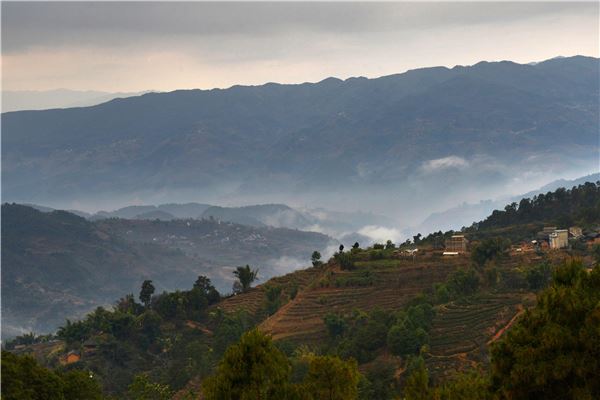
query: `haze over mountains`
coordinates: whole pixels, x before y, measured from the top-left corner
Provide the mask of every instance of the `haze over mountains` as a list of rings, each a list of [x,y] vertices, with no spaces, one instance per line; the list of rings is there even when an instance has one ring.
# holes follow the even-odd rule
[[[57,90],[35,91],[2,91],[2,112],[6,112],[26,110],[38,110],[75,107],[83,107],[95,105],[117,98],[135,96],[143,93],[137,92],[119,92],[115,93],[99,91],[82,91],[63,89],[55,89]]]
[[[208,276],[222,293],[229,292],[234,278],[231,272],[235,266],[249,264],[260,269],[260,281],[289,272],[307,264],[313,251],[317,250],[327,254],[327,248],[338,244],[324,234],[282,228],[246,226],[217,220],[203,220],[181,219],[172,221],[134,220],[112,218],[90,221],[65,211],[39,211],[27,206],[15,204],[3,204],[2,209],[2,305],[2,333],[12,335],[30,330],[41,332],[52,331],[67,318],[76,318],[97,306],[109,304],[126,293],[138,293],[141,282],[145,279],[151,279],[159,291],[187,288],[200,275]]]
[[[193,90],[146,94],[84,108],[6,113],[2,118],[3,193],[5,200],[74,208],[96,209],[120,204],[192,201],[200,198],[214,205],[281,203],[345,211],[368,210],[398,218],[404,227],[416,224],[432,212],[443,210],[461,203],[523,192],[559,177],[581,175],[597,168],[598,139],[598,58],[574,57],[548,60],[531,66],[509,62],[479,63],[471,67],[427,68],[375,79],[353,78],[343,81],[333,78],[319,82],[296,85],[273,84],[217,90]]]

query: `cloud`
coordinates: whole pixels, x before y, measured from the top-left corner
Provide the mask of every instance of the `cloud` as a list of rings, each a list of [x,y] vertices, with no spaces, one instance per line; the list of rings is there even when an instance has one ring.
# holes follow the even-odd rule
[[[379,226],[374,225],[370,225],[362,228],[357,232],[360,234],[368,237],[374,242],[386,242],[387,240],[391,240],[396,243],[402,241],[404,235],[398,229]]]
[[[452,155],[452,156],[429,160],[422,164],[421,169],[425,172],[430,173],[453,168],[464,168],[469,166],[469,162],[464,158]]]
[[[210,88],[270,82],[296,83],[321,80],[330,76],[345,78],[356,76],[376,77],[428,66],[448,66],[473,64],[482,60],[510,60],[524,62],[547,59],[559,55],[598,55],[598,5],[593,3],[435,3],[393,2],[387,3],[245,2],[2,2],[2,87],[7,90],[90,89],[109,91],[173,90],[179,88]]]

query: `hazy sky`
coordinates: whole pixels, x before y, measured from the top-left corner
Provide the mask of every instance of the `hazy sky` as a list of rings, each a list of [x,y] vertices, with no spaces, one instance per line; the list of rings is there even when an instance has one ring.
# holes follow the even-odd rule
[[[344,78],[352,76],[374,77],[426,66],[443,65],[450,66],[472,64],[482,60],[508,60],[527,62],[578,54],[599,57],[599,2],[573,3],[220,3],[176,3],[172,2],[136,3],[32,3],[2,2],[2,81],[4,90],[44,90],[62,88],[81,90],[128,91],[226,87],[236,84],[259,84],[271,81],[290,82],[318,81],[329,76]]]

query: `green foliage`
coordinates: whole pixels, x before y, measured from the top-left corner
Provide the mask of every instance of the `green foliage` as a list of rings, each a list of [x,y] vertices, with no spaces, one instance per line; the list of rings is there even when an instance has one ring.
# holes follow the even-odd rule
[[[244,334],[239,343],[228,348],[214,375],[203,382],[203,392],[206,400],[245,399],[280,399],[289,380],[291,368],[286,356],[274,346],[271,339],[255,329]]]
[[[344,270],[350,270],[354,269],[354,261],[351,253],[348,253],[340,252],[335,255],[336,260],[339,264],[341,269]]]
[[[405,312],[398,315],[396,322],[391,328],[387,334],[387,345],[392,353],[398,355],[405,355],[418,354],[422,346],[428,343],[428,334],[434,315],[434,310],[430,304],[423,302],[424,303],[409,306]]]
[[[395,366],[394,364],[381,360],[368,368],[365,376],[359,384],[359,398],[362,400],[369,400],[373,399],[382,400],[394,399],[397,391],[396,385],[395,370]]]
[[[103,398],[100,387],[94,378],[84,371],[75,370],[64,373],[57,373],[41,366],[31,356],[19,356],[3,351],[1,360],[2,380],[2,398],[6,400],[62,400],[81,399],[98,400]]]
[[[389,331],[387,337],[387,343],[390,350],[393,354],[402,355],[415,354],[419,352],[422,346],[428,342],[427,332],[422,327],[413,328],[404,323],[400,323],[393,326]]]
[[[529,288],[533,290],[538,290],[543,288],[547,286],[550,281],[551,275],[551,267],[549,263],[544,262],[530,268],[526,272],[526,278]]]
[[[490,400],[493,398],[489,386],[489,377],[477,370],[473,370],[466,373],[461,373],[457,374],[449,381],[434,389],[432,396],[433,400]]]
[[[325,315],[324,320],[329,336],[332,338],[343,335],[348,327],[346,320],[343,316],[333,313],[329,313]]]
[[[449,290],[447,284],[441,283],[437,283],[435,284],[434,285],[434,294],[433,292],[434,299],[437,304],[441,304],[446,303],[450,301],[451,295]]]
[[[149,378],[146,374],[140,374],[135,376],[133,382],[129,385],[127,394],[128,400],[169,400],[174,394],[168,385],[158,384],[160,383],[151,382]]]
[[[472,259],[477,265],[482,266],[488,261],[493,260],[503,255],[507,251],[510,246],[510,240],[499,237],[494,238],[489,238],[483,240],[472,248],[471,257]]]
[[[336,287],[364,287],[373,285],[374,281],[373,275],[370,270],[359,271],[358,275],[354,274],[349,276],[342,276],[335,278],[334,283]]]
[[[331,350],[344,358],[354,358],[361,362],[366,362],[372,360],[375,356],[376,350],[384,346],[386,335],[393,318],[389,312],[377,309],[367,313],[357,310],[353,311],[350,315],[341,315],[330,313],[325,316],[324,320],[331,339]]]
[[[304,386],[311,399],[318,400],[348,400],[357,399],[358,395],[358,385],[360,377],[358,370],[358,366],[355,360],[344,361],[335,356],[311,356],[309,363],[308,371],[304,380]]]
[[[244,267],[237,267],[233,273],[238,280],[241,287],[241,291],[245,292],[250,288],[252,283],[257,279],[258,269],[252,270],[248,264]]]
[[[580,261],[568,261],[554,271],[552,285],[539,295],[536,307],[522,316],[508,333],[506,337],[492,348],[492,386],[500,398],[534,398],[591,399],[600,397],[600,305],[600,269],[596,268],[590,273],[585,271]]]
[[[219,313],[213,317],[213,324],[216,326],[214,334],[215,340],[214,345],[216,353],[223,354],[229,345],[238,341],[243,334],[250,329],[251,329],[254,324],[248,312],[244,310],[241,310],[232,314]]]
[[[269,316],[273,314],[281,307],[282,299],[281,301],[282,286],[270,284],[265,286],[266,309]]]
[[[455,296],[464,296],[473,294],[477,290],[479,286],[479,278],[476,272],[472,269],[459,269],[451,275],[448,281],[447,285],[450,292]]]
[[[395,249],[396,247],[396,246],[391,240],[387,240],[385,247],[386,251],[387,250]]]
[[[312,264],[314,267],[318,267],[322,265],[323,264],[321,260],[321,253],[317,251],[314,251],[311,256],[311,260]]]
[[[151,298],[155,290],[155,288],[153,285],[151,280],[145,280],[142,284],[141,290],[139,296],[140,301],[143,303],[146,308],[147,308],[150,303]]]
[[[430,395],[429,380],[428,370],[426,369],[424,360],[420,357],[413,357],[409,360],[407,370],[406,372],[407,376],[403,389],[404,396],[406,400],[428,400]]]
[[[593,255],[597,266],[600,265],[600,244],[594,244],[592,248],[592,253]]]
[[[199,290],[203,293],[206,298],[209,305],[214,304],[220,301],[221,297],[219,293],[216,289],[212,284],[211,280],[205,276],[200,275],[197,279],[192,288]]]
[[[555,191],[537,195],[531,199],[522,199],[518,205],[514,203],[507,205],[503,211],[496,210],[485,220],[477,224],[478,230],[536,222],[555,223],[565,226],[576,224],[586,225],[600,220],[600,182],[594,183],[588,182],[568,190],[560,188]]]

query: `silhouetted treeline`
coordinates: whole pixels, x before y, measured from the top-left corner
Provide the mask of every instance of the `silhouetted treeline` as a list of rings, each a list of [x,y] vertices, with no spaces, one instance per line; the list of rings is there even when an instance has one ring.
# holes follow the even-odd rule
[[[473,225],[479,229],[484,229],[504,227],[511,225],[536,222],[553,223],[560,226],[579,224],[584,226],[600,222],[600,181],[595,183],[588,182],[570,189],[560,188],[555,191],[537,195],[531,199],[527,198],[521,200],[518,204],[514,202],[506,206],[504,210],[496,210],[484,220]]]

